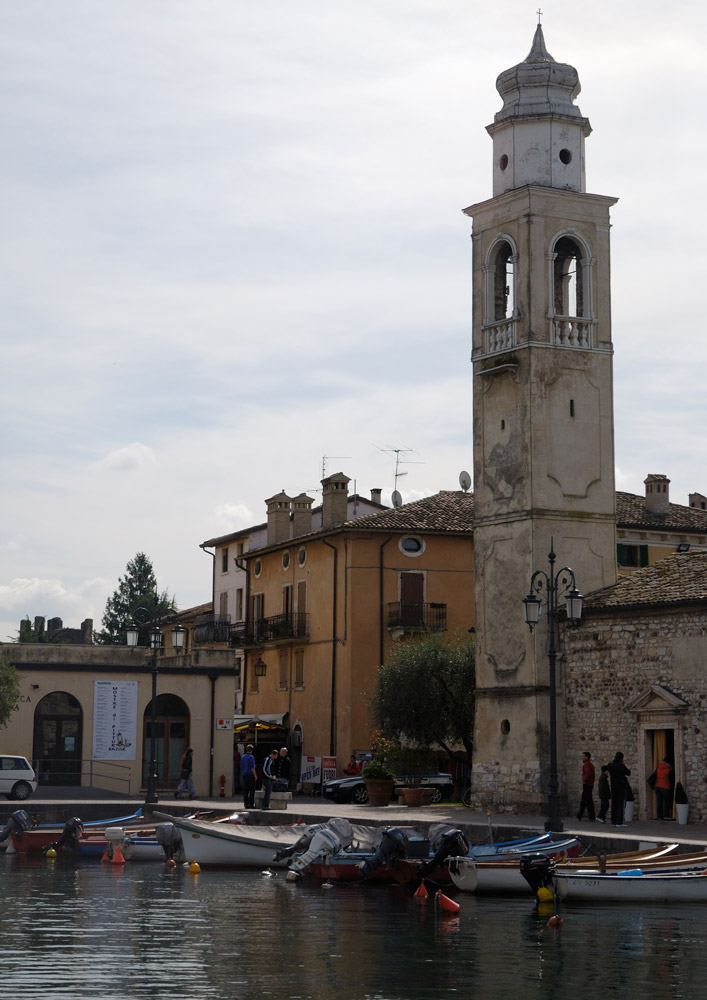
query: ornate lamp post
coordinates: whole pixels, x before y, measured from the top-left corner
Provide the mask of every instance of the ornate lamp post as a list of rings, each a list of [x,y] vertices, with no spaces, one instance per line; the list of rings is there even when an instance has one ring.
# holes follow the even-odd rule
[[[152,685],[151,694],[150,755],[145,804],[150,805],[157,803],[156,783],[158,772],[156,755],[157,677],[157,651],[161,648],[162,636],[159,619],[155,617],[154,611],[142,607],[135,609],[134,614],[143,620],[126,627],[127,644],[130,648],[137,646],[140,629],[150,625],[148,632],[151,651],[150,664]],[[173,646],[179,652],[183,647],[186,630],[177,622],[172,629]]]
[[[550,702],[550,770],[548,800],[548,817],[545,823],[545,831],[563,831],[563,825],[559,815],[557,756],[556,673],[558,619],[559,615],[558,597],[565,597],[565,607],[569,627],[577,627],[581,618],[583,597],[578,591],[573,570],[567,566],[554,571],[555,558],[554,544],[552,539],[549,555],[549,573],[539,569],[532,574],[528,595],[524,599],[526,622],[532,632],[539,620],[542,604],[541,594],[545,592],[548,639]]]

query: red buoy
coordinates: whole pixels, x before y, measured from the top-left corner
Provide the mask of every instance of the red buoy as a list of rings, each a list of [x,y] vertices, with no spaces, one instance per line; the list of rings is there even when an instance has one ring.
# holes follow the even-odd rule
[[[439,889],[436,894],[436,900],[444,911],[457,913],[460,909],[460,904],[445,895]]]
[[[425,885],[424,880],[415,892],[413,897],[420,902],[426,902],[429,895]]]
[[[547,926],[553,929],[560,929],[563,925],[563,919],[555,913],[548,921]]]

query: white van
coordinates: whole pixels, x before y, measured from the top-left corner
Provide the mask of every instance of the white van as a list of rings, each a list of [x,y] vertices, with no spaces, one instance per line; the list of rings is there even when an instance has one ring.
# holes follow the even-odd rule
[[[0,755],[0,793],[10,800],[25,800],[36,790],[37,782],[35,772],[27,759],[21,756],[7,755]]]

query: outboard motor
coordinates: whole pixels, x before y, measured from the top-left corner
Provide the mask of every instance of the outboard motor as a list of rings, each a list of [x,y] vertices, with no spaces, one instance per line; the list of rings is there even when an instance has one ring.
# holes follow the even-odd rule
[[[4,842],[12,833],[20,834],[28,830],[32,824],[27,811],[19,809],[12,813],[5,826],[0,832],[0,842]]]
[[[555,862],[545,854],[533,854],[520,858],[520,872],[535,894],[541,887],[552,888],[552,878],[555,868]]]
[[[171,822],[166,822],[155,825],[155,836],[158,842],[162,847],[166,860],[181,858],[183,854],[183,843],[180,830]]]
[[[316,861],[325,863],[334,855],[350,846],[353,840],[353,830],[349,821],[342,817],[335,817],[320,829],[312,836],[307,849],[303,854],[295,856],[289,865],[288,880],[292,880],[300,877],[308,866]]]
[[[380,867],[388,863],[394,866],[398,861],[406,856],[408,844],[408,834],[402,828],[390,828],[383,831],[380,844],[373,855],[357,865],[362,878],[368,877]]]
[[[279,850],[273,855],[273,861],[278,862],[291,857],[296,853],[303,852],[307,850],[314,836],[320,831],[326,828],[326,824],[313,824],[305,827],[303,833],[293,845]]]
[[[83,834],[83,826],[82,822],[79,818],[75,817],[68,820],[65,825],[58,841],[53,844],[49,845],[45,848],[45,852],[51,847],[69,852],[74,852],[78,851],[78,843],[80,838]]]
[[[447,827],[437,832],[431,843],[431,847],[435,852],[429,860],[422,862],[418,865],[418,873],[424,877],[428,875],[443,864],[450,857],[462,857],[468,854],[470,844],[461,829]]]

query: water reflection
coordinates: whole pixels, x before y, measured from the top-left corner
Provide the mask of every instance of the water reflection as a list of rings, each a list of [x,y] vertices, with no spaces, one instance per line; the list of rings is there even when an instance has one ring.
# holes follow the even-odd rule
[[[564,906],[564,928],[553,932],[530,898],[460,898],[460,915],[444,915],[431,899],[421,905],[403,888],[288,884],[281,876],[270,880],[255,872],[206,872],[194,877],[182,868],[170,874],[159,864],[113,866],[3,857],[0,864],[5,899],[1,914],[0,975],[4,996],[23,1000],[102,997],[106,1000],[198,1000],[261,996],[297,1000],[425,1000],[457,994],[522,1000],[589,1000],[620,992],[625,999],[700,996],[707,969],[704,945],[705,911],[699,906],[610,907]]]

